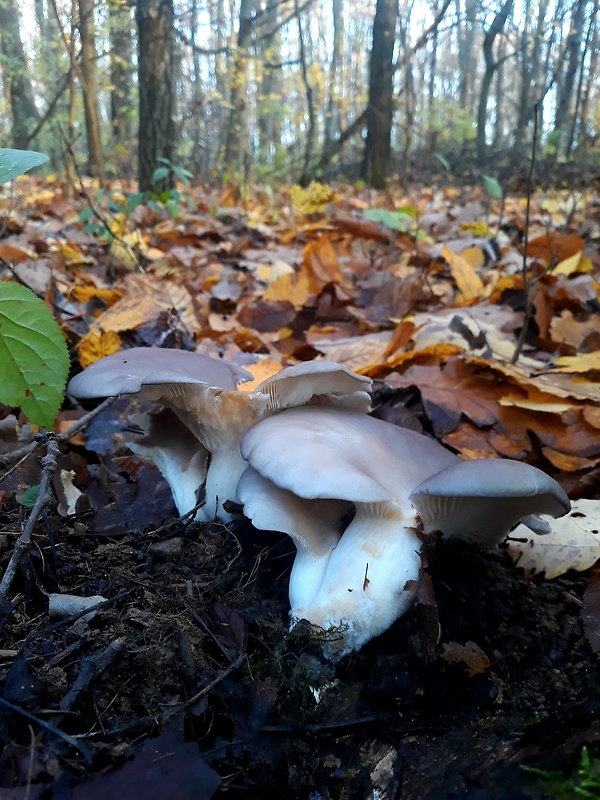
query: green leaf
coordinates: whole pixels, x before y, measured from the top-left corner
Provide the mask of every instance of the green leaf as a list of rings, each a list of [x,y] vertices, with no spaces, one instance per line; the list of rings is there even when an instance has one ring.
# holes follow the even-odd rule
[[[144,202],[144,193],[135,193],[127,195],[127,202],[125,208],[125,214],[130,214],[131,213]]]
[[[394,230],[400,231],[404,231],[410,226],[413,221],[412,217],[407,214],[400,212],[393,212],[383,209],[367,209],[363,213],[366,218],[372,221],[381,223]]]
[[[188,170],[179,166],[172,165],[172,171],[180,181],[188,185],[193,177],[193,174]]]
[[[154,170],[152,176],[152,180],[154,184],[164,179],[168,176],[170,171],[168,167],[159,167]]]
[[[448,171],[451,171],[451,167],[449,162],[448,161],[443,155],[437,153],[433,155],[435,159],[437,159],[444,169]]]
[[[0,185],[26,172],[36,166],[43,164],[49,160],[48,156],[38,152],[0,148]]]
[[[495,198],[502,198],[503,192],[502,188],[500,184],[495,178],[485,175],[483,177],[483,182],[485,190],[490,197]]]
[[[31,508],[34,506],[38,496],[40,487],[39,485],[35,485],[30,487],[25,491],[21,497],[20,501],[20,505],[27,508]],[[52,495],[51,491],[48,487],[46,495],[47,499],[51,499]]]
[[[175,220],[180,216],[180,212],[179,203],[173,198],[169,198],[165,204],[168,211]]]
[[[10,406],[19,406],[33,423],[51,428],[56,414],[61,405],[69,367],[69,356],[67,346],[59,326],[51,313],[41,300],[30,289],[15,283],[0,283],[0,402]]]
[[[83,223],[85,223],[89,221],[93,216],[93,211],[91,208],[87,208],[82,210],[79,214],[79,221]]]

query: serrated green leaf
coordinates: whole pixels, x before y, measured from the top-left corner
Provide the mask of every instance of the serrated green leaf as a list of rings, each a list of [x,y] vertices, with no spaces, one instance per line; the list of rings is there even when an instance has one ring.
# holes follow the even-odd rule
[[[500,184],[495,178],[485,175],[482,178],[485,190],[490,197],[495,198],[502,198],[503,192],[502,188]]]
[[[49,160],[48,156],[38,152],[12,149],[0,148],[0,185],[26,172],[36,166],[43,164]]]
[[[29,289],[17,283],[0,283],[0,402],[10,406],[19,406],[33,423],[51,428],[56,414],[61,404],[69,368],[69,356],[67,346],[59,326],[51,313],[41,300]]]

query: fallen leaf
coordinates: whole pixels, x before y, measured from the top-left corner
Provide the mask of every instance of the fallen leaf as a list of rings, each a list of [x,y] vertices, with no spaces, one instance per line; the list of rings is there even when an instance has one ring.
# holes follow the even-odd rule
[[[482,296],[484,292],[484,285],[471,264],[459,254],[452,251],[449,247],[445,246],[442,250],[441,255],[447,262],[457,286],[463,297],[465,302],[471,302],[476,300]]]
[[[483,673],[490,667],[491,663],[488,657],[478,644],[472,641],[468,641],[463,645],[453,641],[442,644],[442,651],[441,658],[449,664],[461,663],[465,665],[468,673],[471,677]]]
[[[94,330],[90,330],[78,344],[77,351],[80,364],[84,368],[106,356],[114,354],[120,351],[122,345],[122,341],[119,335],[115,331]]]
[[[543,573],[548,580],[559,576],[571,569],[583,571],[593,566],[600,557],[600,500],[581,499],[573,501],[570,513],[556,520],[543,516],[550,526],[551,532],[543,535],[536,534],[524,525],[519,525],[511,532],[508,542],[507,551],[517,566],[523,569],[528,577]]]

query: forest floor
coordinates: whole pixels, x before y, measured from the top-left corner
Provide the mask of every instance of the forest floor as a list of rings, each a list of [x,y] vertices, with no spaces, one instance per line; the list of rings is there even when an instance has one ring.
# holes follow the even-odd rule
[[[242,518],[228,526],[178,521],[168,488],[156,470],[126,449],[126,427],[134,403],[119,399],[62,446],[50,501],[37,522],[31,547],[0,609],[0,800],[94,800],[118,793],[155,800],[264,796],[269,789],[295,800],[471,798],[481,800],[598,796],[600,597],[597,569],[565,569],[552,580],[524,575],[506,546],[488,554],[465,544],[439,543],[427,553],[433,594],[360,651],[334,665],[321,655],[322,636],[302,623],[289,632],[288,578],[295,550],[289,537],[256,531]],[[254,368],[276,370],[281,359],[329,356],[375,379],[374,414],[435,436],[465,458],[508,456],[536,464],[555,476],[573,498],[598,498],[600,454],[598,280],[600,263],[597,203],[577,211],[570,198],[539,198],[532,217],[534,310],[522,357],[509,364],[523,320],[522,246],[524,198],[498,204],[493,214],[479,191],[394,200],[391,196],[325,198],[324,211],[315,210],[320,188],[305,197],[305,210],[275,209],[266,195],[255,199],[254,212],[196,206],[175,221],[144,205],[133,212],[147,249],[143,270],[135,273],[117,245],[85,233],[73,203],[38,187],[0,246],[7,276],[25,283],[52,303],[72,350],[84,365],[115,346],[130,345],[195,346]],[[5,567],[31,507],[26,493],[40,482],[39,452],[0,474],[0,567]],[[16,425],[15,409],[0,408],[0,454],[31,441],[29,427]],[[97,598],[97,607],[55,617],[48,605],[55,595]],[[60,432],[86,412],[67,403],[56,423]],[[417,205],[425,237],[409,227]],[[370,204],[385,212],[381,220],[361,215]],[[394,219],[382,208],[406,208]],[[71,484],[84,492],[74,502]]]
[[[600,688],[598,659],[586,637],[581,614],[588,577],[572,571],[552,581],[526,580],[504,552],[484,553],[468,545],[446,544],[433,551],[430,568],[441,634],[430,605],[417,607],[362,650],[334,666],[322,657],[319,637],[303,624],[289,633],[287,583],[295,548],[287,537],[255,531],[244,520],[229,526],[179,522],[174,516],[168,489],[154,471],[142,466],[135,485],[122,479],[109,486],[98,468],[86,492],[92,508],[70,529],[55,511],[40,528],[13,605],[3,609],[3,642],[0,660],[3,700],[30,711],[36,720],[3,707],[0,798],[104,798],[117,791],[143,794],[148,798],[198,798],[216,796],[260,797],[268,789],[284,791],[291,798],[521,798],[560,797],[523,766],[571,772],[578,766],[582,744],[594,746],[600,738]],[[75,614],[58,621],[48,615],[47,593],[112,598],[89,620]],[[119,411],[113,407],[95,420],[88,434],[99,450]],[[61,456],[61,467],[75,468],[84,451],[76,447]],[[19,524],[15,515],[3,515],[4,538]]]

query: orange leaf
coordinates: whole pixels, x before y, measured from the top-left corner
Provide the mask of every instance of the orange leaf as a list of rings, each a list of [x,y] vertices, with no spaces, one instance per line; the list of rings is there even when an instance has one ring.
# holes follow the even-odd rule
[[[0,258],[9,263],[13,263],[18,264],[24,261],[33,258],[31,254],[24,250],[7,244],[2,244],[0,247]]]
[[[529,241],[528,246],[528,256],[537,258],[542,261],[545,265],[549,265],[551,261],[558,263],[562,262],[579,252],[583,251],[585,243],[581,237],[575,234],[560,234],[550,231],[548,233]]]
[[[304,252],[304,261],[303,266],[308,275],[314,279],[320,287],[328,283],[342,283],[343,277],[339,265],[336,252],[332,244],[329,236],[324,235],[314,242],[307,245]]]

